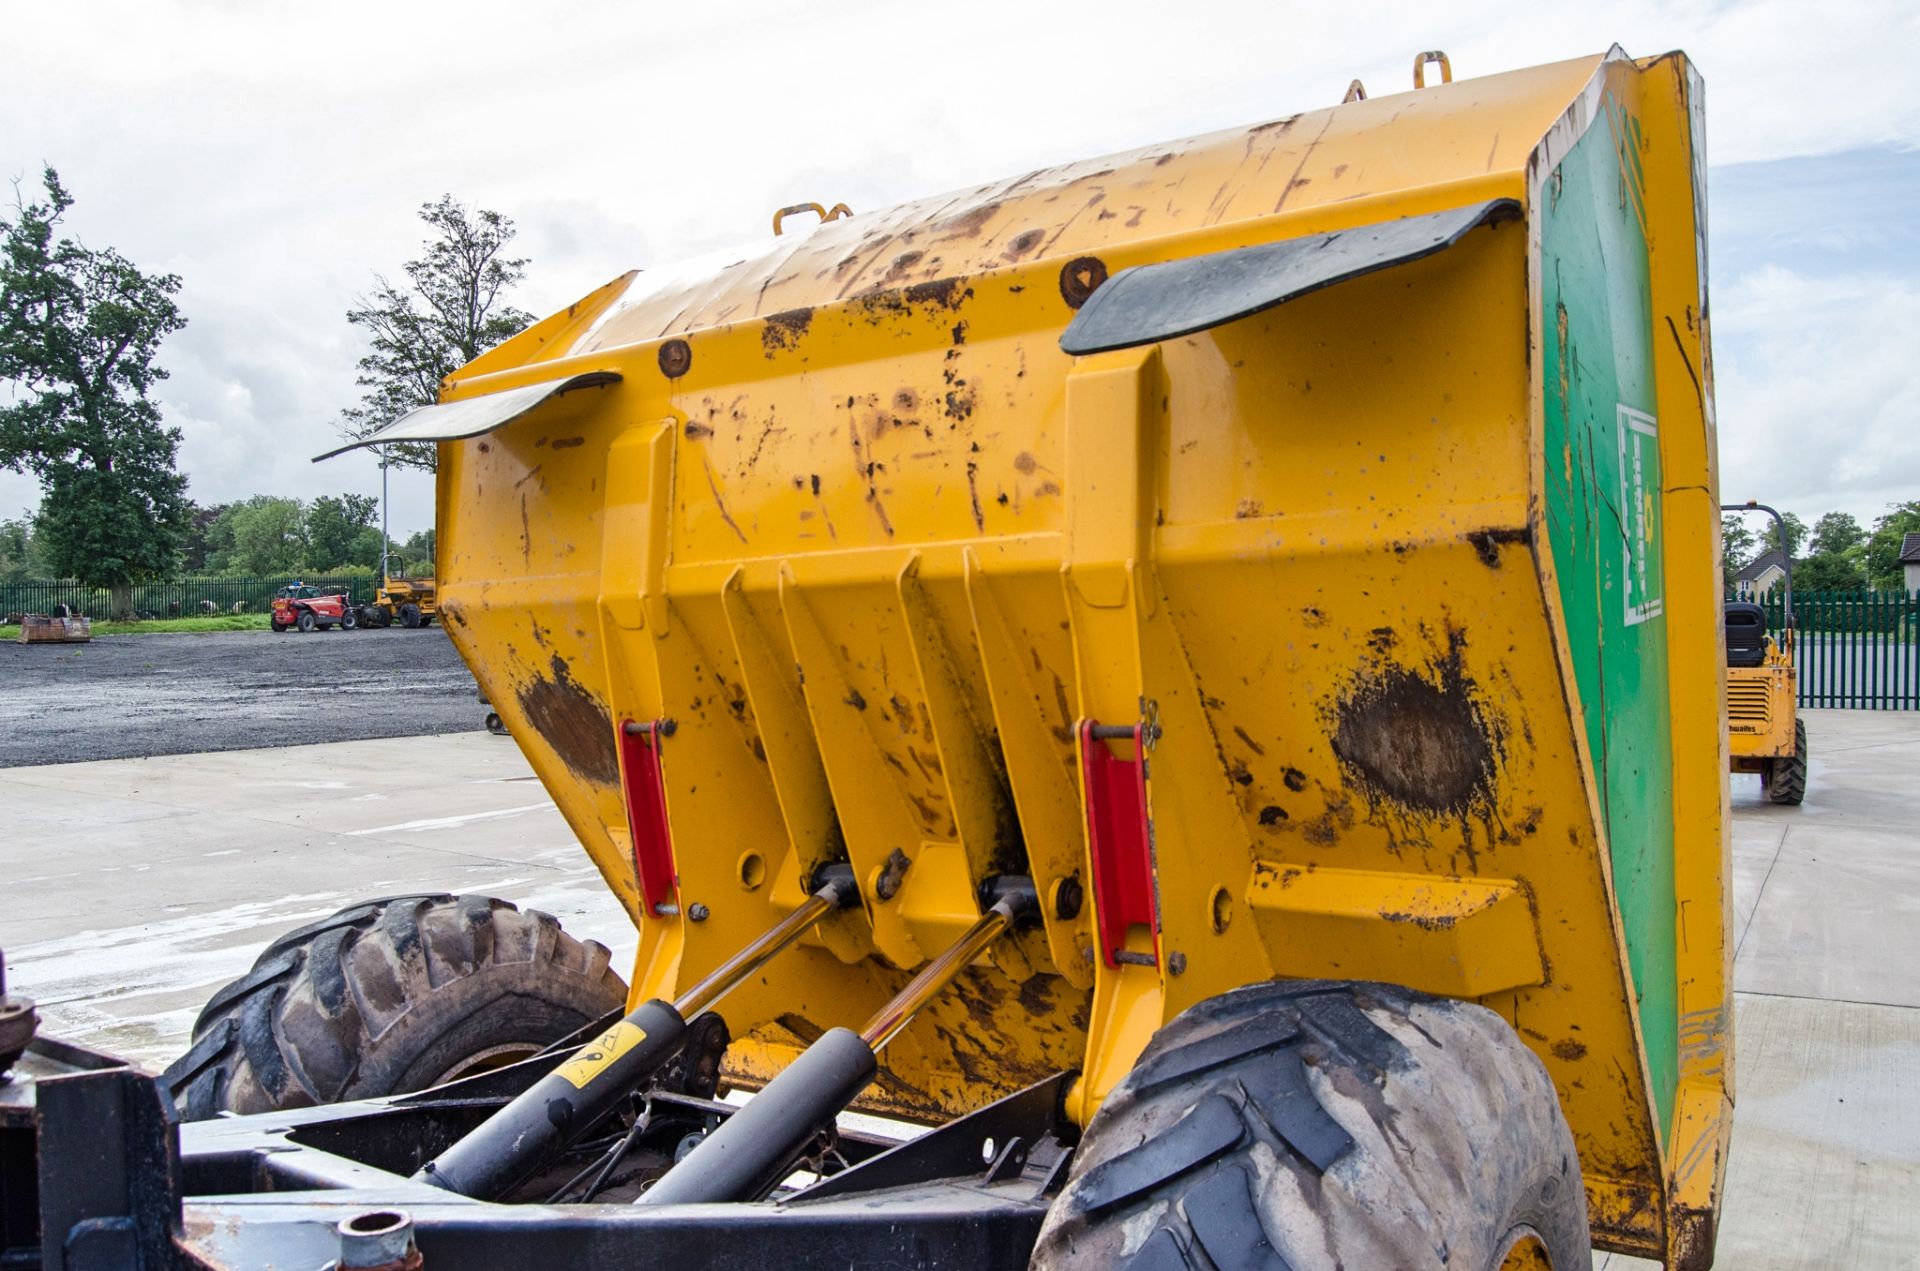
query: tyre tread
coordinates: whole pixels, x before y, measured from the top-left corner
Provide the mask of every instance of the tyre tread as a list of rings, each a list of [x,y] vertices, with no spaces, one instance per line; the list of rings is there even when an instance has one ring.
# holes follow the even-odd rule
[[[1578,1158],[1545,1070],[1505,1023],[1480,1007],[1379,984],[1294,981],[1249,985],[1197,1004],[1160,1030],[1106,1100],[1081,1140],[1069,1182],[1047,1216],[1031,1264],[1045,1271],[1115,1266],[1282,1271],[1344,1265],[1451,1265],[1444,1234],[1429,1232],[1425,1221],[1480,1161],[1461,1154],[1469,1139],[1396,1121],[1410,1105],[1394,1102],[1393,1090],[1459,1092],[1462,1118],[1473,1117],[1485,1151],[1502,1153],[1501,1125],[1555,1127],[1494,1166],[1494,1178],[1526,1180],[1512,1204],[1547,1210],[1564,1268],[1589,1267],[1584,1196],[1578,1185]],[[1429,1104],[1435,1123],[1450,1119],[1445,1100]],[[1568,1197],[1564,1173],[1576,1179]],[[1274,1196],[1293,1197],[1276,1210]]]
[[[185,1119],[202,1119],[226,1111],[267,1111],[388,1093],[380,1087],[405,1069],[404,1046],[436,1045],[448,1022],[467,1017],[493,996],[514,997],[553,1017],[577,1015],[586,1024],[624,1003],[625,987],[604,945],[567,936],[553,916],[480,895],[410,893],[357,904],[272,941],[245,975],[215,993],[195,1022],[192,1045],[161,1077]],[[402,1036],[416,1017],[427,1041]]]

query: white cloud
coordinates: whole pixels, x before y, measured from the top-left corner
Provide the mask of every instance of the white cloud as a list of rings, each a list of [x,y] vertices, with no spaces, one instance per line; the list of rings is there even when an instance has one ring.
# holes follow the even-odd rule
[[[629,267],[655,265],[761,232],[773,207],[811,197],[869,208],[1050,163],[1333,103],[1357,74],[1379,95],[1407,86],[1414,50],[1442,46],[1465,77],[1624,45],[1639,55],[1685,47],[1709,81],[1710,155],[1723,162],[1920,142],[1920,97],[1906,63],[1920,38],[1920,12],[1903,0],[1841,0],[1816,6],[1782,0],[1655,0],[1524,9],[1490,0],[1350,6],[1261,3],[1038,4],[996,0],[954,7],[754,0],[683,6],[601,4],[277,5],[135,1],[13,7],[0,57],[0,174],[34,175],[42,159],[56,164],[81,200],[73,221],[85,237],[183,275],[189,328],[165,347],[167,413],[186,433],[183,455],[196,499],[378,488],[377,465],[363,457],[311,468],[353,386],[357,344],[342,314],[375,269],[392,272],[420,243],[412,208],[446,190],[516,217],[536,272],[518,300],[531,311],[552,311]],[[395,525],[410,529],[432,520],[431,483],[410,476],[395,497]],[[34,500],[32,483],[0,473],[0,511]]]
[[[1826,510],[1849,510],[1867,525],[1893,501],[1920,498],[1920,381],[1915,374],[1915,350],[1920,348],[1920,288],[1915,279],[1872,275],[1813,278],[1770,265],[1732,283],[1715,296],[1716,379],[1723,497],[1730,503],[1750,498],[1800,512],[1808,521]]]

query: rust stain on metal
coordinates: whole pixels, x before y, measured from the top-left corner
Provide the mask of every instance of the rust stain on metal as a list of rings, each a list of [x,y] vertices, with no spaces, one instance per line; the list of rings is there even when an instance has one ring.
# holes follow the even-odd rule
[[[747,536],[731,515],[727,508],[710,465],[703,456],[702,465],[717,509],[724,522],[744,544],[748,542]]]
[[[761,334],[763,349],[769,358],[780,352],[791,350],[808,331],[813,317],[813,308],[802,307],[772,314],[765,319]]]
[[[518,689],[516,695],[523,715],[575,775],[602,785],[616,785],[620,777],[611,716],[606,708],[581,684],[572,677],[569,665],[557,653],[550,661],[551,678],[542,677]]]
[[[1070,308],[1078,310],[1107,279],[1108,269],[1104,262],[1097,257],[1083,256],[1070,261],[1062,268],[1059,278],[1060,290],[1063,298]]]
[[[1530,545],[1532,538],[1530,529],[1523,528],[1488,528],[1468,532],[1462,536],[1474,547],[1481,562],[1489,568],[1499,569],[1501,564],[1499,549],[1504,544]]]
[[[1043,230],[1036,228],[1022,232],[1009,241],[1007,248],[1002,253],[1002,258],[1009,261],[1015,261],[1034,249],[1045,236]]]
[[[663,374],[671,379],[680,377],[690,369],[692,358],[690,346],[686,340],[677,338],[668,341],[661,346],[658,353],[658,364]]]
[[[906,288],[904,293],[907,303],[918,305],[935,305],[949,309],[955,308],[972,293],[964,288],[962,279],[950,277],[912,285]]]

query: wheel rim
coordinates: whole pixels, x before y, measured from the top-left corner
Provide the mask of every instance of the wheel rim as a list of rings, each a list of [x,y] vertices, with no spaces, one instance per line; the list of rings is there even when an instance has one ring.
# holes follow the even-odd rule
[[[461,1059],[452,1065],[429,1084],[436,1086],[506,1067],[539,1053],[542,1047],[532,1043],[507,1043],[487,1048]]]
[[[1493,1271],[1552,1271],[1552,1258],[1543,1240],[1533,1228],[1521,1225],[1509,1233],[1504,1253]]]

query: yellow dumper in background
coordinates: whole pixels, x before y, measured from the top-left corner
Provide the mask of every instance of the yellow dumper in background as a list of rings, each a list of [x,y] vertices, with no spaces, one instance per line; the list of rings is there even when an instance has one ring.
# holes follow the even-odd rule
[[[1808,745],[1805,721],[1797,715],[1796,626],[1792,595],[1792,560],[1783,552],[1783,626],[1778,638],[1768,635],[1765,607],[1750,601],[1729,601],[1725,606],[1728,729],[1731,772],[1760,774],[1768,799],[1777,804],[1797,805],[1803,802],[1807,779]],[[1774,519],[1778,532],[1775,540],[1785,544],[1784,524],[1776,509],[1750,501],[1744,504],[1723,506],[1722,511],[1764,511]]]
[[[725,1017],[727,1081],[765,1090],[686,1157],[651,1176],[642,1204],[763,1198],[842,1103],[945,1125],[1049,1081],[1053,1173],[1009,1247],[1045,1266],[1202,1265],[1263,1248],[1298,1266],[1586,1266],[1587,1241],[1692,1268],[1709,1264],[1731,1113],[1725,730],[1699,77],[1681,54],[1637,60],[1619,52],[1340,105],[844,218],[680,267],[626,274],[472,363],[378,440],[439,438],[440,601],[451,635],[642,936],[625,1019],[532,1089],[580,1111],[602,1087],[644,1091],[639,1056],[709,1006]],[[517,1139],[482,1128],[419,1177],[464,1195],[500,1196]],[[1002,1132],[963,1151],[1019,1175]]]

